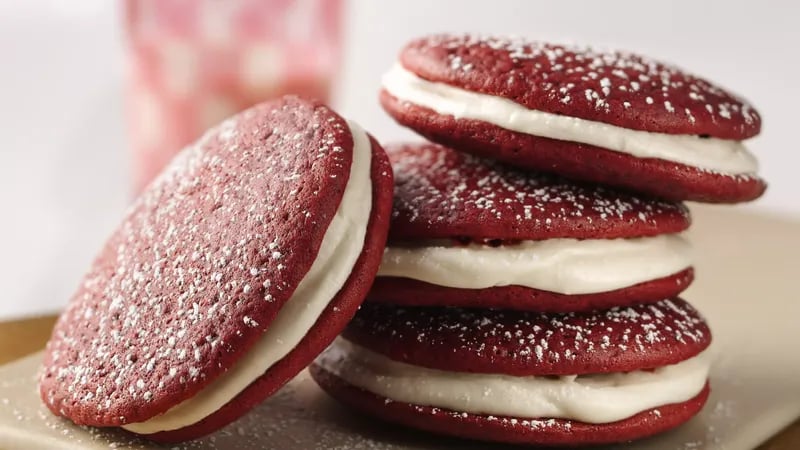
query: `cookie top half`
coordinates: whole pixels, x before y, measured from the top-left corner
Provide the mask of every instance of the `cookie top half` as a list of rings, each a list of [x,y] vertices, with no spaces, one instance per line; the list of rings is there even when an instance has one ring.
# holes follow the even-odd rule
[[[390,237],[391,241],[449,238],[520,240],[536,240],[556,238],[603,239],[642,237],[683,231],[691,224],[688,209],[682,204],[633,195],[607,188],[577,183],[552,175],[515,169],[497,162],[458,152],[440,145],[428,143],[388,145],[387,150],[395,172],[395,199]]]
[[[711,344],[711,333],[703,317],[687,302],[677,298],[664,300],[650,304],[579,313],[550,313],[438,307],[408,308],[369,303],[365,304],[342,336],[355,343],[398,362],[451,372],[490,373],[518,376],[541,376],[606,373],[651,369],[681,362],[699,354]]]
[[[426,80],[444,83],[470,91],[509,99],[530,109],[605,123],[630,129],[670,134],[688,134],[735,140],[741,140],[757,135],[761,127],[761,117],[750,103],[720,86],[671,64],[625,51],[604,50],[586,46],[554,44],[521,38],[483,36],[470,34],[443,34],[419,38],[408,43],[400,53],[400,63],[405,69]]]

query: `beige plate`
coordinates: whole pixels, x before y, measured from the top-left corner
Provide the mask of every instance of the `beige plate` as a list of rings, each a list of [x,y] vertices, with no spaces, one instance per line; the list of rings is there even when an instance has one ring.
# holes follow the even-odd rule
[[[712,397],[701,415],[678,430],[625,447],[629,449],[752,449],[800,416],[800,306],[795,289],[795,279],[800,277],[800,224],[739,213],[728,208],[695,207],[695,224],[690,235],[695,242],[698,280],[686,295],[710,320],[715,337],[714,350],[718,357],[712,376]],[[188,444],[186,448],[289,449],[473,449],[498,447],[432,436],[369,420],[340,407],[323,395],[304,373],[279,393],[239,421],[208,438]],[[38,401],[34,379],[40,355],[35,355],[0,369],[0,448],[151,448],[118,432],[90,431],[76,427],[51,415]]]

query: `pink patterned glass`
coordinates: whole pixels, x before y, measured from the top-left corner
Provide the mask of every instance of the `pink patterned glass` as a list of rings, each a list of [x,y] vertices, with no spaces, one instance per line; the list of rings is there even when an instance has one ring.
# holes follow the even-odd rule
[[[178,150],[201,135],[204,130],[230,115],[260,101],[290,93],[327,100],[339,58],[342,0],[126,0],[125,16],[128,34],[129,60],[129,118],[134,160],[134,188],[140,191]]]

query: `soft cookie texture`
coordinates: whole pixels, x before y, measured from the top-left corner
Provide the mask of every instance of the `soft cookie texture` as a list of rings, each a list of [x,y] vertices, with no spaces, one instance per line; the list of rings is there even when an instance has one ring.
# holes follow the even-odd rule
[[[286,97],[250,108],[206,133],[198,142],[183,151],[130,208],[123,221],[108,240],[57,323],[45,353],[40,389],[45,404],[55,413],[82,425],[118,426],[145,421],[196,395],[230,368],[258,341],[315,261],[321,242],[342,200],[353,160],[354,138],[346,121],[321,103],[293,97]],[[179,441],[204,435],[236,419],[276,390],[313,360],[338,334],[358,308],[377,270],[387,233],[391,203],[392,172],[384,151],[371,139],[371,179],[372,201],[368,224],[353,224],[367,227],[363,249],[343,287],[338,292],[298,346],[221,409],[192,426],[147,436],[158,441]]]
[[[659,133],[705,135],[726,139],[742,140],[757,135],[761,128],[761,117],[749,103],[716,85],[671,65],[628,52],[599,50],[588,47],[559,45],[517,38],[500,38],[469,35],[437,35],[413,40],[400,53],[400,62],[404,67],[427,80],[446,83],[472,91],[503,97],[532,109],[611,124],[626,128]],[[664,104],[668,100],[673,108]]]
[[[689,211],[682,204],[633,195],[597,186],[583,185],[552,175],[524,171],[490,160],[455,151],[436,143],[393,144],[387,148],[394,169],[396,182],[389,246],[461,245],[479,243],[499,247],[529,240],[535,241],[560,238],[605,240],[649,237],[682,232],[690,226]],[[470,289],[447,287],[409,278],[379,275],[369,294],[369,301],[414,306],[453,306],[514,309],[559,312],[598,309],[656,301],[677,295],[691,284],[694,271],[689,267],[661,277],[606,292],[570,295],[515,285]]]
[[[400,308],[387,305],[364,305],[343,335],[346,340],[394,361],[455,374],[499,374],[507,383],[515,377],[541,376],[551,379],[560,376],[645,371],[683,362],[702,353],[711,343],[711,335],[706,323],[696,310],[683,300],[671,299],[647,305],[583,313],[549,314],[492,310],[473,310],[454,308]],[[340,367],[348,364],[347,356],[329,359],[323,354],[311,368],[312,377],[328,393],[343,403],[382,419],[433,432],[478,440],[541,445],[571,445],[613,443],[641,438],[674,428],[697,414],[709,396],[708,381],[686,400],[647,409],[620,420],[606,423],[587,423],[576,420],[544,417],[516,417],[465,412],[429,405],[413,404],[382,396],[350,383],[339,375]],[[495,395],[488,385],[483,395]]]
[[[710,345],[711,333],[704,319],[691,305],[679,298],[649,304],[591,312],[554,314],[513,311],[448,308],[403,308],[386,305],[365,304],[342,335],[354,343],[397,361],[429,368],[456,372],[499,373],[518,376],[590,374],[650,369],[677,363],[698,355]]]
[[[471,156],[440,145],[425,143],[387,145],[387,150],[396,175],[395,199],[390,235],[391,241],[465,237],[486,240],[537,240],[557,238],[597,239],[629,238],[681,232],[690,226],[689,210],[682,204],[633,195],[598,186],[577,183],[555,176],[521,170],[486,159]]]
[[[706,137],[734,141],[740,141],[758,135],[762,119],[749,103],[722,88],[671,65],[626,52],[601,51],[586,47],[564,46],[520,39],[485,37],[469,35],[436,35],[413,40],[400,52],[399,66],[420,79],[506,100],[527,109],[652,133]],[[380,97],[382,105],[396,120],[432,140],[472,153],[505,161],[518,166],[557,173],[576,179],[617,186],[670,199],[715,202],[735,202],[751,200],[761,195],[767,185],[753,173],[726,173],[656,158],[642,158],[589,144],[549,138],[511,130],[480,120],[445,114],[396,96],[384,87]]]

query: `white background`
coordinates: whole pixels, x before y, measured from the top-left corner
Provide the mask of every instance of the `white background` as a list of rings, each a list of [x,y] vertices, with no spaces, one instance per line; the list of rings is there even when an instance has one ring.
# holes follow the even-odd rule
[[[128,157],[123,119],[123,42],[117,1],[9,0],[0,3],[0,215],[0,319],[58,309],[65,303],[101,242],[117,221],[128,199]],[[795,135],[797,112],[800,102],[800,61],[798,57],[800,2],[698,1],[643,2],[638,0],[591,2],[571,1],[446,1],[412,0],[399,1],[351,0],[347,13],[345,58],[335,102],[341,110],[384,141],[412,136],[392,123],[379,109],[376,98],[381,73],[391,66],[398,49],[411,37],[438,31],[479,31],[500,34],[519,34],[546,40],[592,43],[637,51],[677,63],[750,98],[766,120],[762,135],[748,144],[762,162],[762,175],[771,183],[767,195],[755,204],[743,207],[800,218],[800,153]]]

